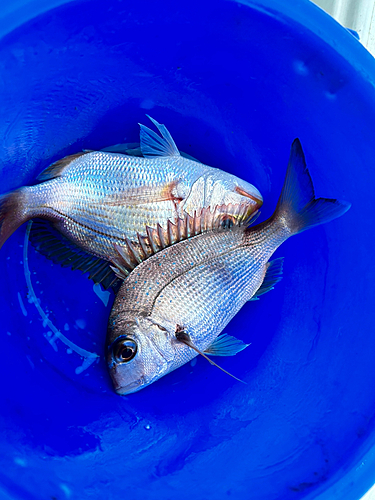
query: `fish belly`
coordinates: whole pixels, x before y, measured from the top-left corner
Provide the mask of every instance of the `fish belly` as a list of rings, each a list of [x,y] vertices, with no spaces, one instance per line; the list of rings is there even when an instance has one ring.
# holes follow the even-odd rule
[[[126,247],[126,238],[137,243],[137,233],[146,237],[146,226],[155,227],[161,221],[166,221],[175,218],[175,207],[169,202],[164,202],[164,206],[160,206],[156,210],[152,205],[139,207],[136,210],[132,207],[122,207],[119,209],[108,211],[83,211],[75,209],[68,211],[58,220],[54,224],[59,231],[74,242],[81,248],[90,253],[106,260],[112,260],[119,257],[115,249],[115,245]]]

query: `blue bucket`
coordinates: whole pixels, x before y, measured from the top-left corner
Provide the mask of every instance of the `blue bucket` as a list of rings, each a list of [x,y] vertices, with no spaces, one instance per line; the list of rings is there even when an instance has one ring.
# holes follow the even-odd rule
[[[291,239],[279,249],[276,256],[285,256],[284,279],[272,292],[244,306],[225,331],[252,344],[246,351],[222,361],[223,367],[248,382],[242,385],[199,358],[138,393],[122,398],[113,392],[103,356],[107,321],[113,299],[81,274],[51,263],[29,246],[25,224],[7,241],[0,253],[1,341],[0,497],[7,499],[208,499],[351,499],[360,497],[375,480],[374,427],[375,392],[374,271],[373,257],[375,158],[375,61],[350,33],[308,1],[263,0],[166,2],[104,0],[3,2],[0,11],[1,193],[32,183],[43,168],[67,154],[138,140],[138,122],[146,123],[145,113],[166,124],[180,149],[208,164],[230,172],[258,186],[264,197],[263,219],[272,213],[280,192],[293,139],[300,137],[314,181],[317,195],[349,200],[353,207],[344,217]]]

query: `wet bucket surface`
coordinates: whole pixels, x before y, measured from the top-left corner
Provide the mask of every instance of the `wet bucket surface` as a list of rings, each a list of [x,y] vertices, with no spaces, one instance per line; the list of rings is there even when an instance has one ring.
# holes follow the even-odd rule
[[[373,231],[374,139],[374,61],[350,34],[309,2],[254,1],[244,2],[222,1],[181,4],[105,1],[72,2],[47,10],[58,3],[26,3],[12,16],[4,10],[0,29],[1,107],[1,193],[32,182],[38,173],[53,161],[83,149],[94,149],[138,139],[138,122],[146,123],[145,112],[167,125],[179,148],[206,163],[234,173],[257,186],[264,196],[263,219],[272,213],[280,193],[292,140],[300,137],[318,195],[348,200],[354,205],[344,217],[287,241],[275,255],[285,257],[284,280],[258,302],[248,303],[224,331],[252,343],[246,351],[221,363],[248,383],[239,384],[200,359],[177,370],[145,390],[124,399],[113,393],[103,358],[106,323],[114,296],[97,289],[84,275],[52,264],[27,244],[26,224],[7,241],[0,253],[1,336],[0,494],[5,498],[39,499],[126,498],[228,498],[245,499],[357,498],[373,483],[375,379]],[[6,26],[15,28],[6,34]]]

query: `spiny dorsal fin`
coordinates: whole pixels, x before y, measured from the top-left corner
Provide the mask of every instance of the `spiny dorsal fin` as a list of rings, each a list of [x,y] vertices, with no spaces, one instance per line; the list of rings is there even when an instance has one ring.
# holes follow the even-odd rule
[[[62,176],[66,170],[74,160],[88,153],[85,152],[80,152],[65,157],[59,160],[51,165],[45,169],[37,176],[36,181],[45,181]]]
[[[123,266],[122,267],[120,262],[115,261],[114,264],[115,265],[110,265],[111,270],[112,270],[117,278],[122,281],[130,274],[130,271],[124,267]]]
[[[115,243],[114,247],[118,255],[117,258],[113,258],[113,266],[110,267],[120,279],[125,279],[134,268],[144,260],[146,260],[153,253],[147,247],[147,245],[144,240],[148,240],[138,234],[138,242],[133,242],[126,237],[124,247]]]
[[[247,216],[248,208],[246,204],[235,206],[230,204],[226,205],[216,206],[212,213],[210,207],[204,208],[192,216],[185,212],[183,218],[178,218],[175,224],[169,220],[165,229],[158,223],[155,229],[148,226],[145,227],[146,236],[137,234],[137,241],[131,241],[126,237],[126,244],[122,246],[115,244],[115,249],[117,253],[117,258],[113,260],[113,264],[116,271],[117,276],[123,279],[141,262],[160,251],[176,243],[220,227],[225,228],[229,228],[233,226],[242,226],[249,223],[249,217]]]
[[[146,232],[148,240],[151,250],[153,254],[159,251],[160,250],[157,232],[155,229],[151,228],[148,226],[146,226]]]
[[[125,240],[128,248],[129,254],[131,257],[135,262],[135,266],[141,263],[142,261],[140,254],[137,249],[127,237],[126,238]]]
[[[164,233],[162,228],[158,222],[157,227],[157,233],[160,244],[161,249],[163,249],[167,247],[167,244],[164,237]]]
[[[161,135],[159,135],[148,127],[142,124],[139,124],[141,129],[140,132],[140,144],[142,153],[144,157],[169,156],[181,156],[174,141],[168,130],[164,125],[159,123],[148,115],[146,115],[157,128]]]
[[[151,255],[151,251],[148,245],[147,244],[147,237],[143,236],[142,236],[138,233],[137,232],[137,237],[138,241],[140,254],[142,255],[142,259],[145,260]]]
[[[273,289],[275,284],[276,284],[282,279],[283,269],[283,264],[284,258],[282,257],[267,263],[267,268],[265,276],[261,286],[250,300],[258,300],[260,296],[268,292]]]

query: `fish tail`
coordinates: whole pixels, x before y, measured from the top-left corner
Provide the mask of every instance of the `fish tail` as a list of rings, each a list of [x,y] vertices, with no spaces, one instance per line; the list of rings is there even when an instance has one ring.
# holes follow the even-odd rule
[[[305,157],[299,139],[295,139],[291,147],[289,162],[283,188],[274,214],[272,218],[281,221],[287,228],[289,234],[296,234],[310,228],[330,221],[342,215],[350,208],[351,204],[343,201],[339,201],[335,199],[321,198],[315,198],[314,186],[308,169],[306,165]]]
[[[0,196],[0,249],[5,242],[21,224],[30,218],[26,215],[25,204],[25,193],[22,188]]]

